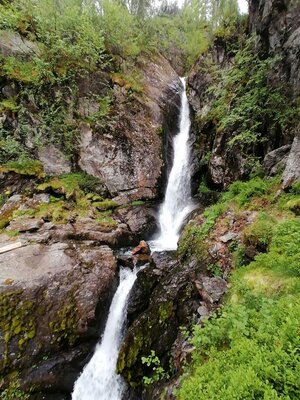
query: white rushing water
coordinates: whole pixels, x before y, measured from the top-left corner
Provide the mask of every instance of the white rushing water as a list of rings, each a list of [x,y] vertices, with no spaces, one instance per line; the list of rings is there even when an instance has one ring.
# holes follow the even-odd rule
[[[120,273],[120,282],[110,307],[109,314],[102,340],[97,346],[94,354],[90,361],[85,367],[82,373],[75,383],[74,390],[72,396],[72,400],[121,400],[121,396],[125,389],[125,384],[120,376],[116,374],[116,365],[123,332],[124,323],[126,319],[127,307],[127,302],[128,296],[136,278],[137,273],[137,269],[132,270],[125,268],[121,268]]]
[[[182,225],[188,214],[193,210],[194,206],[191,195],[191,147],[189,141],[190,126],[191,124],[190,120],[189,105],[186,93],[186,87],[185,78],[180,78],[183,85],[183,90],[181,94],[181,103],[179,131],[173,140],[173,164],[169,176],[164,201],[160,207],[159,216],[160,233],[158,237],[150,243],[152,251],[156,251],[173,250],[177,249],[177,245]]]

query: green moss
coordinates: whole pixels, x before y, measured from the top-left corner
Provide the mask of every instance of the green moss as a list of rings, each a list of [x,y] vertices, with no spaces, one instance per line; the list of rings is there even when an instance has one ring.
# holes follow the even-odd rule
[[[8,112],[6,111],[16,112],[18,109],[18,107],[14,99],[5,99],[0,102],[0,112]]]
[[[199,262],[204,262],[207,258],[207,248],[206,239],[210,231],[213,227],[218,217],[224,212],[225,208],[225,203],[218,203],[206,209],[203,215],[205,220],[195,220],[188,224],[186,226],[180,239],[178,249],[178,254],[181,258],[195,256]]]
[[[118,225],[117,221],[110,217],[111,212],[109,211],[105,212],[103,212],[99,213],[96,219],[96,222],[103,226],[109,227],[114,228],[112,227],[117,227]]]
[[[173,312],[173,302],[165,302],[159,306],[158,312],[159,318],[159,323],[162,324],[171,317],[171,316]]]
[[[12,217],[14,210],[15,209],[8,209],[0,214],[0,230],[6,227],[9,223]]]
[[[68,303],[63,305],[57,312],[54,320],[49,323],[50,328],[53,336],[52,343],[62,344],[66,343],[72,346],[75,342],[77,338],[77,306],[74,297],[68,298]]]
[[[9,346],[12,339],[17,338],[19,346],[20,352],[25,349],[25,347],[28,341],[35,337],[34,303],[30,300],[23,300],[22,297],[23,290],[6,291],[0,295],[0,307],[1,311],[0,320],[0,329],[3,333],[4,343],[3,364],[2,367],[6,366],[10,363],[9,356]]]
[[[16,237],[21,233],[17,230],[7,230],[6,233],[9,237],[14,238],[12,237]]]
[[[98,202],[93,202],[93,206],[97,208],[99,210],[103,211],[115,208],[119,205],[118,204],[112,200],[107,199],[109,200],[105,200]]]
[[[23,158],[25,159],[21,159],[18,161],[11,161],[1,166],[0,167],[0,172],[4,173],[13,172],[17,173],[21,175],[36,176],[40,178],[45,176],[45,175],[42,164],[40,161],[34,160],[27,158]]]
[[[9,383],[7,388],[0,392],[0,400],[29,400],[30,396],[31,389],[27,391],[26,392],[20,389],[19,375],[15,372],[14,372],[9,375]]]

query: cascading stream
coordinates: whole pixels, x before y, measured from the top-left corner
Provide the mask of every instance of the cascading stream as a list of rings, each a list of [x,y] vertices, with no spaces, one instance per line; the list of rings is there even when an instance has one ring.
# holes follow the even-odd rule
[[[125,384],[121,376],[116,374],[116,365],[120,346],[122,338],[124,324],[126,319],[127,309],[127,302],[130,291],[136,279],[138,270],[135,268],[133,271],[126,268],[121,268],[120,273],[120,282],[110,307],[109,314],[102,340],[97,346],[94,354],[90,361],[85,367],[82,373],[77,380],[75,384],[72,396],[72,400],[120,400],[125,389]]]
[[[113,299],[102,340],[97,346],[93,356],[75,383],[72,395],[72,400],[121,400],[126,387],[122,377],[116,374],[116,365],[126,317],[128,296],[137,276],[137,269],[132,270],[121,267],[120,274],[120,283]],[[157,239],[151,242],[151,251],[176,250],[181,227],[185,219],[194,207],[191,196],[190,147],[189,139],[190,125],[189,106],[186,94],[185,78],[180,78],[184,89],[181,94],[181,103],[179,131],[173,140],[173,147],[174,155],[172,168],[168,180],[164,201],[161,206],[159,214],[160,234]]]
[[[186,93],[186,85],[185,78],[180,78],[183,86],[183,90],[181,94],[181,104],[179,130],[178,134],[173,138],[173,165],[168,180],[164,201],[160,207],[159,218],[160,232],[159,237],[150,242],[152,252],[153,251],[176,250],[181,228],[184,221],[188,214],[193,210],[194,206],[191,195],[191,147],[189,142],[190,124],[191,126],[190,118],[189,105]]]

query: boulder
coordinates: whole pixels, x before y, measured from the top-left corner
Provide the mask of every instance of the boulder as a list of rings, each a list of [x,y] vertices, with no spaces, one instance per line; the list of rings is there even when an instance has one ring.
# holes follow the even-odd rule
[[[238,234],[234,232],[227,232],[227,233],[221,236],[220,237],[221,242],[226,243],[235,239],[238,237]]]
[[[140,240],[144,237],[148,237],[155,232],[157,226],[156,215],[155,211],[151,206],[145,205],[135,206],[125,207],[118,210],[116,214],[123,222],[127,224],[130,230],[133,234],[135,236],[136,240]]]
[[[150,248],[148,244],[148,243],[143,240],[139,243],[139,245],[135,247],[132,251],[132,255],[142,254],[147,255],[149,255],[151,251],[150,252]]]
[[[275,167],[279,165],[279,164],[283,166],[285,165],[287,160],[286,157],[291,147],[290,145],[284,145],[266,154],[266,155],[263,161],[263,165],[267,175],[274,175],[274,171],[278,168]]]
[[[25,389],[34,385],[35,391],[43,389],[49,392],[67,384],[69,391],[81,369],[83,361],[92,350],[103,329],[111,299],[116,286],[116,261],[111,249],[106,246],[95,247],[92,243],[70,243],[62,242],[49,245],[31,244],[0,255],[0,363],[1,385],[7,385],[12,371],[19,373],[21,387]],[[77,364],[77,359],[82,361]]]
[[[219,302],[221,298],[227,290],[227,282],[223,279],[219,277],[215,277],[201,276],[201,278],[195,282],[198,290],[201,297],[208,305],[213,304]]]
[[[44,223],[45,222],[41,219],[31,218],[19,218],[21,219],[11,221],[8,227],[7,226],[7,230],[11,231],[14,230],[21,232],[26,232],[26,231],[30,232],[37,231]]]

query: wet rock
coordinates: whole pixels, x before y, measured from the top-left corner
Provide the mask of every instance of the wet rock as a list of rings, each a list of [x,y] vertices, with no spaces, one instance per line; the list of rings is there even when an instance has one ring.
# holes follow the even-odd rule
[[[117,211],[116,215],[127,224],[130,230],[136,238],[138,240],[143,238],[141,237],[148,237],[155,231],[157,223],[156,220],[156,215],[153,208],[145,205],[139,206],[132,206],[121,209]]]
[[[45,173],[48,175],[60,175],[72,172],[71,171],[71,163],[61,151],[56,147],[52,144],[49,144],[42,147],[39,151],[39,158],[43,165]]]
[[[150,252],[150,248],[148,244],[148,243],[143,240],[139,243],[139,245],[135,247],[132,251],[132,255],[142,254],[145,255],[149,255],[151,251]]]
[[[286,167],[283,174],[282,179],[282,187],[285,189],[293,185],[300,177],[300,124],[298,127],[298,133],[294,139],[290,153],[287,160]]]
[[[168,363],[168,352],[176,339],[180,326],[192,320],[197,311],[199,296],[193,282],[196,276],[197,264],[182,265],[173,263],[171,270],[164,265],[166,261],[166,255],[163,261],[160,257],[160,268],[154,266],[151,274],[158,274],[156,277],[152,275],[152,282],[153,288],[148,305],[142,304],[148,307],[137,316],[128,330],[119,354],[117,370],[133,385],[139,384],[143,376],[148,375],[147,367],[141,363],[141,357],[149,355],[153,349],[162,362],[163,366]]]
[[[136,280],[129,296],[127,312],[128,314],[128,323],[131,324],[135,318],[149,306],[150,297],[152,292],[154,288],[158,283],[159,279],[161,275],[158,270],[156,270],[153,264],[152,264],[138,272]]]
[[[25,232],[26,231],[30,232],[37,231],[44,223],[45,222],[41,219],[29,218],[22,218],[17,220],[11,221],[7,229],[11,231],[14,230],[21,232]]]
[[[0,255],[0,307],[1,311],[0,328],[0,370],[3,380],[0,385],[8,384],[10,371],[20,371],[21,387],[28,387],[34,385],[35,391],[45,390],[45,383],[49,392],[60,387],[63,391],[70,388],[82,365],[82,361],[94,347],[105,322],[110,301],[116,285],[116,262],[111,249],[106,246],[95,247],[95,244],[56,243],[49,245],[32,244]],[[8,278],[14,282],[8,286],[4,284]],[[81,360],[77,366],[77,358]],[[74,347],[81,342],[80,347]],[[47,354],[47,361],[43,358]]]

